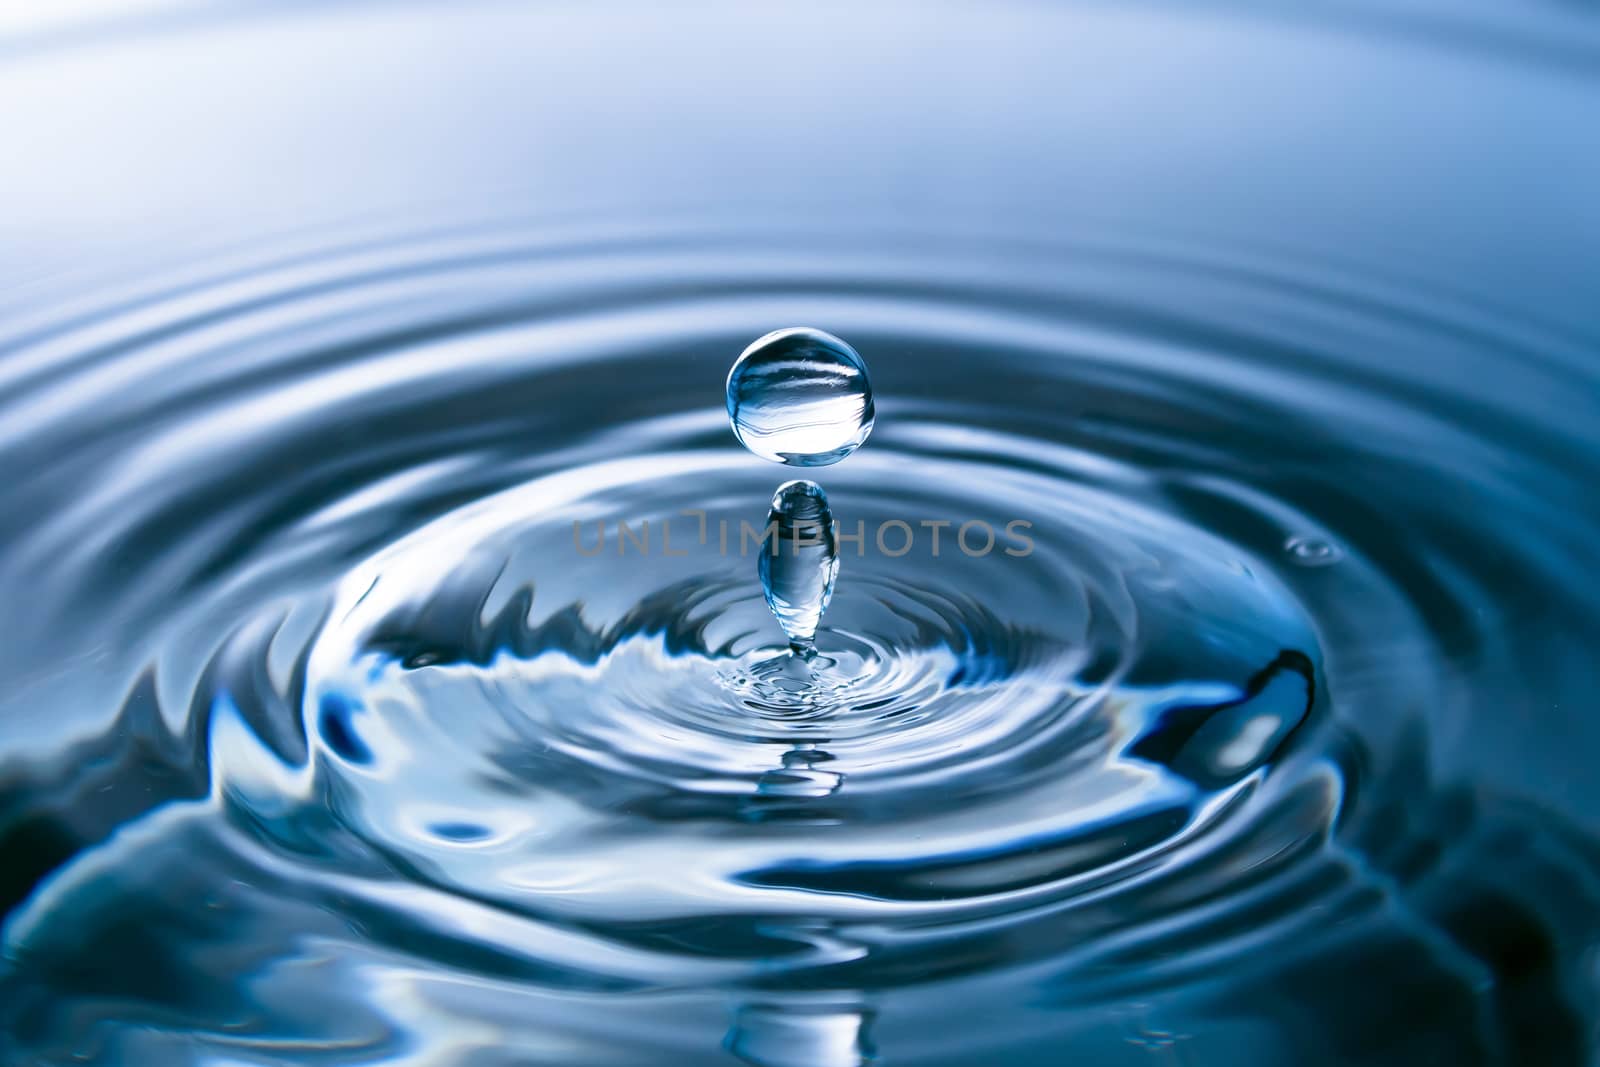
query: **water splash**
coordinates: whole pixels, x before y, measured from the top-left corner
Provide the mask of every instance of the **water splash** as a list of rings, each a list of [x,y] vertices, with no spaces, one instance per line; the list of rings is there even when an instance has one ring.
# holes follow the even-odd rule
[[[796,479],[779,487],[772,500],[765,530],[768,538],[758,560],[758,571],[767,603],[798,655],[810,655],[814,650],[814,635],[833,593],[839,566],[838,545],[831,510],[824,490],[814,482]]]
[[[818,329],[799,327],[772,331],[748,346],[731,369],[726,384],[726,406],[736,437],[753,453],[771,461],[805,467],[832,465],[855,451],[869,436],[874,422],[874,405],[865,363],[857,352],[842,340]]]

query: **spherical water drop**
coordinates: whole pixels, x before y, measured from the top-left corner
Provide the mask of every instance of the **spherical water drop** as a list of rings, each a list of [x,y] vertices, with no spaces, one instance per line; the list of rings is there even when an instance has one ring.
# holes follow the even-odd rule
[[[833,464],[849,455],[865,441],[873,426],[874,406],[865,363],[849,344],[821,330],[799,327],[775,331],[758,339],[743,352],[731,370],[726,383],[726,405],[735,435],[746,448],[762,458],[795,466],[812,467]]]
[[[757,566],[767,603],[797,652],[810,653],[817,626],[831,598],[839,566],[836,533],[827,499],[821,487],[810,481],[798,480],[781,485],[773,499],[767,523],[773,531],[772,539],[763,543]]]

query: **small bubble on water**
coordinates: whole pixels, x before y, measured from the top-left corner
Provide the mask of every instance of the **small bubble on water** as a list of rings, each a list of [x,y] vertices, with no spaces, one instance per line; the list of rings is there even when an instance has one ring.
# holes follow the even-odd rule
[[[866,366],[859,354],[841,339],[818,329],[800,327],[777,330],[756,340],[741,355],[729,373],[726,385],[726,406],[735,435],[746,448],[762,458],[794,466],[811,467],[831,465],[851,454],[866,440],[874,423],[874,406]]]
[[[1338,546],[1328,541],[1308,536],[1295,536],[1288,539],[1285,545],[1285,550],[1296,564],[1308,567],[1332,566],[1343,558],[1343,552]]]
[[[839,566],[836,532],[826,496],[821,487],[811,481],[795,480],[780,486],[772,501],[767,521],[773,539],[763,542],[758,561],[758,571],[768,605],[797,653],[810,656],[817,626],[831,598]]]

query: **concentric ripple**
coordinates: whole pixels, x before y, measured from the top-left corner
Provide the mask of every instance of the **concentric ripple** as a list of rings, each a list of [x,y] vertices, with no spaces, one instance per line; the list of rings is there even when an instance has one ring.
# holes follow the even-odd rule
[[[507,221],[301,253],[33,325],[6,359],[0,442],[12,470],[0,580],[33,619],[6,647],[7,839],[22,865],[10,875],[0,1016],[26,1055],[166,1063],[438,1056],[438,1062],[807,1064],[1031,1062],[1080,1041],[1148,1042],[1291,1000],[1315,1033],[1354,1028],[1396,1056],[1404,1027],[1317,994],[1328,984],[1429,988],[1462,1019],[1463,1063],[1514,1047],[1524,1025],[1570,1025],[1592,1001],[1580,960],[1561,953],[1519,971],[1482,935],[1484,915],[1513,916],[1560,946],[1592,939],[1600,873],[1592,843],[1534,808],[1500,799],[1476,735],[1516,704],[1580,699],[1594,612],[1595,515],[1571,504],[1597,474],[1595,374],[1570,339],[1351,278],[1246,252],[1207,258],[1127,235],[1058,246],[973,238],[894,244],[761,231],[590,238]],[[754,554],[776,476],[729,437],[718,383],[743,339],[790,320],[837,328],[870,357],[879,416],[871,447],[825,473],[830,504],[848,541],[814,661],[794,658],[763,603]],[[950,1003],[1006,1025],[952,1030]]]

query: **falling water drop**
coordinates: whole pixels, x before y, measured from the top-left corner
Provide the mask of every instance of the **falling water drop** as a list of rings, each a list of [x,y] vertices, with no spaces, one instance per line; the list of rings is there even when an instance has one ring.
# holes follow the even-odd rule
[[[756,340],[741,355],[729,373],[726,386],[726,405],[735,435],[746,448],[762,458],[794,466],[813,467],[833,464],[851,454],[866,440],[874,423],[874,404],[864,361],[849,344],[821,330],[798,327],[775,331]]]
[[[831,597],[839,565],[836,533],[826,495],[820,486],[807,480],[795,480],[781,485],[774,496],[768,518],[769,535],[761,550],[757,567],[767,603],[797,653],[812,655],[815,631]]]

